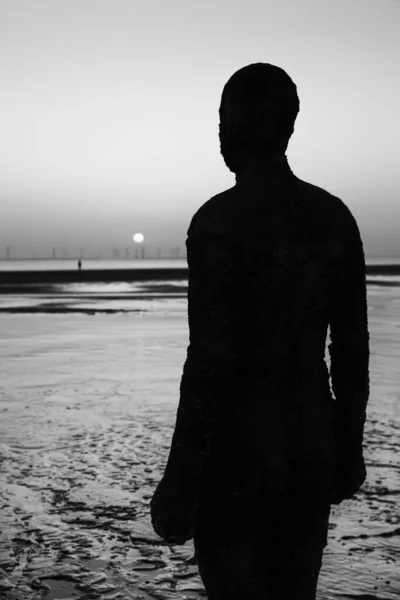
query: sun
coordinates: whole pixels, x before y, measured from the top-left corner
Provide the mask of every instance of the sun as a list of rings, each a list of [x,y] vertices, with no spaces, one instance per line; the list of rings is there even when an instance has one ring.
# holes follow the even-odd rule
[[[144,240],[144,235],[141,233],[135,233],[133,236],[133,241],[137,243],[142,243]]]

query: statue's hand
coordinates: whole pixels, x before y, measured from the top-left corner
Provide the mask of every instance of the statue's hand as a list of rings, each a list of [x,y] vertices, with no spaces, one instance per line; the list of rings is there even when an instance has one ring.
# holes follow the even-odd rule
[[[339,460],[334,480],[332,486],[332,491],[331,500],[333,504],[338,504],[344,500],[352,498],[366,480],[366,469],[362,449],[354,455],[343,457]]]
[[[194,521],[196,506],[195,498],[177,484],[170,483],[165,477],[160,482],[157,487],[150,502],[150,506],[151,520],[154,531],[167,542],[182,545],[187,541],[193,537]]]

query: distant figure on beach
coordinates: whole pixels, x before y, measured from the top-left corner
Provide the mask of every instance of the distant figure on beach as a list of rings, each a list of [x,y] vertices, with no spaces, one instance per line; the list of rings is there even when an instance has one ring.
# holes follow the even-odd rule
[[[240,69],[225,83],[219,108],[221,153],[227,166],[236,176],[236,185],[205,202],[192,217],[186,239],[189,272],[188,309],[190,340],[182,375],[176,423],[165,472],[154,493],[150,505],[153,528],[167,542],[182,544],[193,537],[197,563],[209,600],[315,600],[324,547],[327,543],[331,505],[353,497],[367,478],[362,448],[369,389],[369,341],[364,250],[358,226],[346,203],[334,195],[293,175],[285,154],[299,108],[297,88],[284,69],[259,62]],[[330,371],[324,360],[329,327]]]
[[[81,270],[82,266],[82,262],[80,258],[78,261],[78,269]]]

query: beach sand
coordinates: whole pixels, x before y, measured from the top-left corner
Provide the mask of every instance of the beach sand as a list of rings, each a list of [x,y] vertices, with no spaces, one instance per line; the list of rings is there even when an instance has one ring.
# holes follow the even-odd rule
[[[0,393],[0,530],[0,596],[6,600],[30,600],[68,598],[130,599],[135,598],[200,598],[206,596],[193,558],[193,541],[181,546],[166,545],[152,530],[148,503],[166,465],[179,397],[179,385],[188,342],[187,316],[183,314],[173,317],[143,313],[139,314],[0,314],[0,355],[3,387]],[[400,288],[373,286],[368,291],[371,344],[371,392],[364,446],[369,479],[354,499],[332,509],[328,544],[319,581],[318,599],[361,598],[399,599],[400,579],[394,556],[399,552],[400,437]]]

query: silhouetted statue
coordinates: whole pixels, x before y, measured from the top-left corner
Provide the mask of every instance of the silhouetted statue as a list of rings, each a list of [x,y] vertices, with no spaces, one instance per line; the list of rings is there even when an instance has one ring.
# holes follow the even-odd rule
[[[78,261],[78,269],[81,270],[82,266],[82,262],[80,258]]]
[[[180,386],[180,399],[167,466],[150,503],[153,528],[166,541],[181,544],[193,537],[198,568],[210,600],[257,599],[314,600],[326,537],[331,506],[353,496],[367,478],[363,455],[363,434],[369,391],[369,342],[364,251],[357,223],[342,199],[294,176],[285,154],[299,108],[296,86],[284,70],[270,64],[256,63],[238,70],[224,86],[220,108],[220,150],[228,168],[236,174],[236,184],[203,204],[191,219],[186,242],[189,272],[188,309],[190,340]],[[330,375],[324,356],[329,325],[330,333]]]

